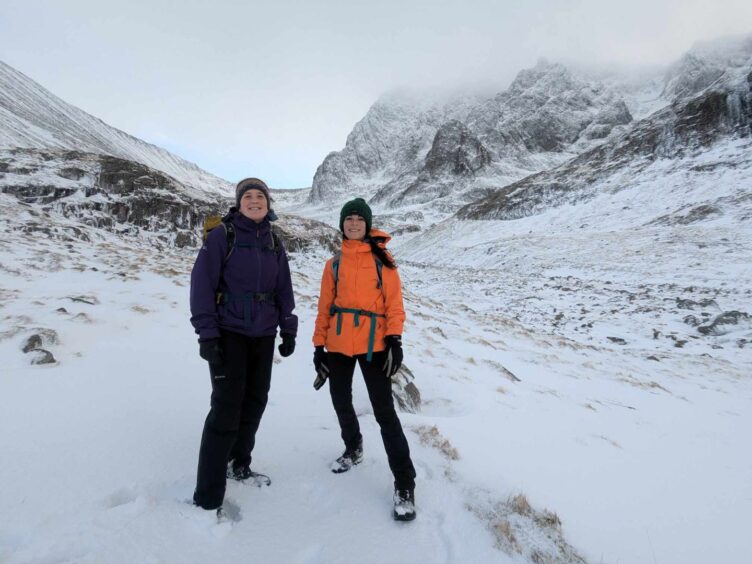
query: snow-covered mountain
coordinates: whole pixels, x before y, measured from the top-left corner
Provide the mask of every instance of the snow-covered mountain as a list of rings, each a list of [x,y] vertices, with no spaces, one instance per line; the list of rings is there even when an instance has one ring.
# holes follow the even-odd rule
[[[464,207],[458,213],[458,217],[466,219],[513,219],[534,214],[553,206],[576,203],[603,193],[613,194],[619,191],[637,189],[647,170],[658,166],[683,169],[687,185],[681,201],[672,201],[668,191],[652,195],[664,205],[674,204],[681,207],[674,209],[664,209],[665,213],[683,217],[688,203],[696,199],[691,186],[697,186],[704,196],[696,204],[719,214],[728,212],[742,219],[752,214],[749,199],[742,196],[749,193],[749,185],[718,185],[709,199],[702,182],[694,182],[694,178],[702,178],[712,171],[731,167],[744,169],[750,167],[746,145],[737,141],[752,136],[752,49],[748,65],[739,69],[727,69],[712,83],[698,94],[677,97],[672,104],[642,120],[621,136],[583,153],[561,166],[527,177]],[[707,163],[700,168],[691,157],[706,161],[705,153],[723,155],[723,161]],[[695,214],[695,220],[705,219],[706,214]],[[646,223],[654,219],[646,215],[642,219]]]
[[[540,61],[536,67],[521,71],[508,89],[490,98],[477,96],[458,97],[440,104],[428,103],[416,93],[409,97],[396,92],[382,97],[355,127],[342,151],[330,154],[315,173],[310,199],[312,203],[340,201],[345,194],[360,193],[386,208],[429,203],[431,207],[452,210],[476,197],[480,191],[551,167],[596,144],[632,119],[624,100],[613,90],[577,74],[562,65]]]
[[[344,196],[357,192],[369,198],[391,180],[404,177],[413,178],[419,173],[423,159],[431,147],[437,131],[444,123],[464,119],[479,100],[473,95],[428,96],[409,90],[400,90],[385,94],[377,100],[348,136],[345,148],[341,151],[330,153],[316,171],[309,199],[313,203],[340,201]]]
[[[73,151],[107,155],[138,163],[170,176],[182,185],[198,194],[213,193],[230,194],[230,183],[207,172],[195,165],[161,148],[146,142],[108,125],[99,119],[65,102],[28,77],[0,61],[0,148],[17,148]]]
[[[232,192],[229,183],[164,150],[125,133],[65,102],[21,73],[0,62],[0,192],[13,195],[22,203],[39,205],[36,209],[80,222],[79,230],[83,234],[88,227],[102,228],[124,235],[144,234],[157,246],[173,245],[188,246],[197,244],[200,223],[205,216],[222,208]]]
[[[731,133],[726,126],[713,133],[712,113],[720,114],[710,98],[702,108],[696,98],[711,85],[730,91],[728,113],[745,113],[744,79],[749,70],[752,51],[752,36],[739,36],[697,45],[660,75],[656,70],[624,72],[594,70],[541,61],[536,67],[521,71],[508,89],[492,97],[466,96],[431,104],[421,95],[392,93],[379,100],[355,127],[342,151],[329,154],[316,172],[309,203],[336,203],[355,193],[370,198],[385,224],[394,230],[418,232],[467,205],[492,200],[535,181],[546,183],[559,171],[555,184],[545,188],[555,193],[561,183],[585,182],[581,175],[594,169],[615,169],[639,153],[678,154],[699,134],[692,120],[711,119],[705,128],[705,143]],[[521,206],[532,206],[531,192],[519,193]],[[629,149],[624,143],[642,147]],[[692,115],[704,111],[704,117]]]

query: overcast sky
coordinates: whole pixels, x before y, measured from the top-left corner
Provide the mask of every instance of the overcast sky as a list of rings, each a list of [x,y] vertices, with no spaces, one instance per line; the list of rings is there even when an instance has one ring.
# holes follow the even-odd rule
[[[352,128],[382,92],[401,85],[437,86],[478,82],[505,88],[519,69],[533,65],[541,57],[611,64],[664,64],[677,58],[696,41],[752,31],[752,1],[748,0],[517,0],[439,0],[257,1],[131,0],[126,1],[0,0],[0,58],[70,103],[131,134],[164,147],[230,181],[255,174],[276,187],[307,187],[326,153],[341,149]]]

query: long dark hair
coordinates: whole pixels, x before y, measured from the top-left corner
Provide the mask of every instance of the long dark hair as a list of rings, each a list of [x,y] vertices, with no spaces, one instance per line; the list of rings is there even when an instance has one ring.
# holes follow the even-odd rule
[[[370,237],[365,240],[369,243],[372,252],[383,264],[385,266],[391,269],[396,269],[396,264],[390,253],[388,253],[384,247],[379,244],[384,242],[384,238],[379,237],[375,238],[370,238]]]

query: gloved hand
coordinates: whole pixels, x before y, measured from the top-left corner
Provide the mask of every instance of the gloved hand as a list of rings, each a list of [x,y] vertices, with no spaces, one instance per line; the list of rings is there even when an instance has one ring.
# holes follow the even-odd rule
[[[282,339],[282,343],[278,347],[279,354],[283,357],[287,357],[291,355],[295,349],[296,339],[294,335],[286,333],[281,334]]]
[[[221,365],[224,361],[220,338],[212,338],[208,339],[199,339],[200,350],[199,352],[200,356],[210,364],[217,365]]]
[[[402,344],[400,335],[388,335],[385,337],[386,353],[386,360],[384,364],[383,369],[387,378],[390,378],[398,371],[402,364],[403,356]]]
[[[315,390],[319,390],[324,384],[330,372],[327,361],[327,354],[323,345],[315,347],[313,360],[315,369],[317,374],[316,378],[313,384]]]

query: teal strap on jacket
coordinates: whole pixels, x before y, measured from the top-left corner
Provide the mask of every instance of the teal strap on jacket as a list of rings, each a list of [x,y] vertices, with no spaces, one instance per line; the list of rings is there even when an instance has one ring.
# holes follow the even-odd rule
[[[230,301],[243,301],[243,309],[244,325],[246,329],[251,329],[252,325],[252,316],[251,307],[253,302],[266,303],[273,305],[276,303],[276,296],[274,292],[247,292],[238,294],[222,293],[218,294],[217,303],[226,303]]]
[[[359,327],[360,320],[360,316],[365,316],[370,317],[371,323],[369,333],[369,338],[367,355],[366,359],[369,363],[372,359],[376,328],[377,325],[376,318],[380,317],[385,318],[385,315],[361,309],[343,308],[333,305],[330,307],[330,315],[337,314],[337,319],[336,334],[340,336],[342,325],[342,313],[349,313],[354,315],[354,323],[355,327]]]

